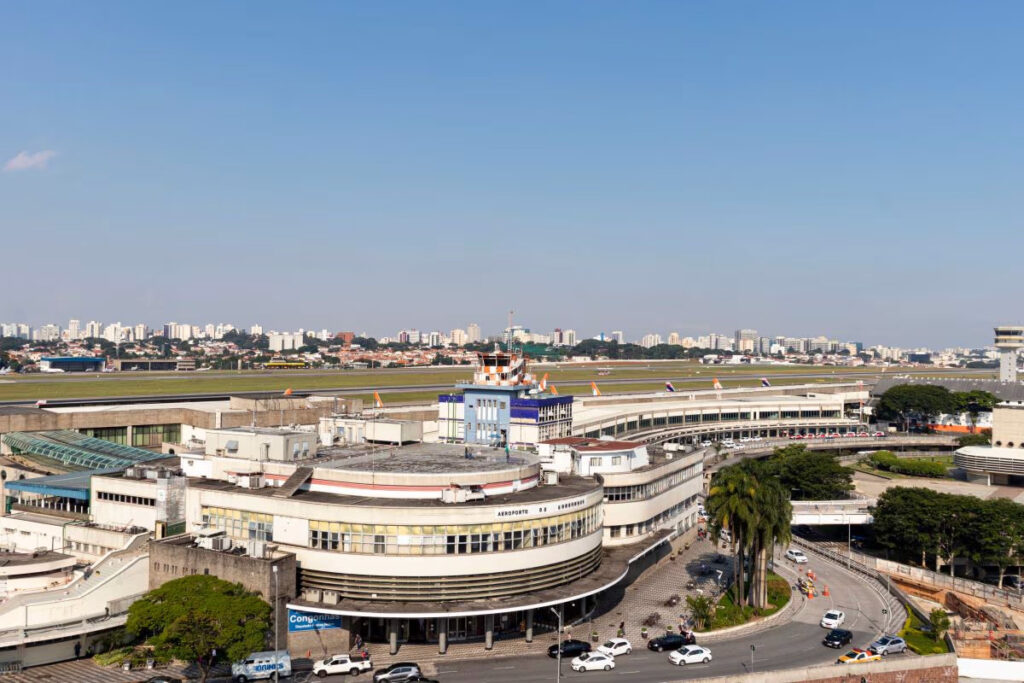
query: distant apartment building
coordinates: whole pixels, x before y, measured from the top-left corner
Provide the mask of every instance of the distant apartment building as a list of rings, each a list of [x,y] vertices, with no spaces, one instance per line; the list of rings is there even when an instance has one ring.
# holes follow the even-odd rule
[[[147,326],[143,323],[139,323],[134,326],[134,340],[139,341],[146,339],[149,335],[149,331]]]
[[[625,343],[624,331],[619,330],[611,332],[611,337],[620,345]]]
[[[249,333],[253,336],[261,336],[263,333],[263,329],[262,325],[255,324],[250,327]]]
[[[71,319],[68,324],[67,331],[67,339],[71,341],[79,339],[81,334],[80,325],[80,321],[76,319]]]
[[[102,324],[98,321],[90,320],[85,327],[84,338],[100,338],[102,335]]]
[[[640,345],[645,348],[650,348],[662,344],[662,339],[660,335],[655,333],[650,333],[645,335],[641,340]]]
[[[61,331],[60,327],[54,324],[46,324],[36,329],[33,338],[38,341],[44,341],[48,342],[53,341],[60,341]]]
[[[467,342],[467,331],[457,328],[450,331],[450,335],[451,343],[456,346],[464,346]]]
[[[680,341],[681,341],[679,333],[675,332],[671,332],[668,336],[667,340],[667,344],[672,345],[680,345]]]
[[[277,352],[299,349],[304,343],[304,334],[301,332],[286,332],[282,333],[276,332],[271,332],[268,337],[270,351]]]
[[[466,329],[466,343],[477,343],[482,340],[481,329],[479,325],[475,323],[470,323]]]
[[[577,341],[577,335],[575,330],[556,328],[551,338],[552,345],[557,346],[566,346],[571,347],[576,345]]]
[[[741,353],[752,353],[756,351],[756,346],[758,338],[757,331],[752,329],[741,329],[735,331],[734,338],[734,350]]]

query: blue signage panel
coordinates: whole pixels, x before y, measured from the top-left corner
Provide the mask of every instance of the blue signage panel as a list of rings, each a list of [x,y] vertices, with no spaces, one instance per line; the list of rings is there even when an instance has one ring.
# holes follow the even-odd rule
[[[342,627],[342,615],[336,615],[311,613],[289,610],[288,617],[288,631],[292,632],[315,631],[333,629],[338,629]]]

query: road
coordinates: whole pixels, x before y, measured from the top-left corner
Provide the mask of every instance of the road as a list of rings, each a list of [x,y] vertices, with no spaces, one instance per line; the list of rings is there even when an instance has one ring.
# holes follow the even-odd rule
[[[730,676],[776,669],[788,669],[833,663],[842,652],[825,647],[820,643],[826,631],[817,624],[825,611],[832,608],[843,610],[847,614],[844,626],[854,634],[853,646],[865,646],[882,633],[885,617],[882,612],[887,606],[876,592],[865,583],[842,569],[812,558],[810,565],[819,576],[816,586],[830,586],[831,596],[806,601],[792,621],[749,636],[706,645],[711,649],[713,658],[710,663],[675,667],[668,662],[668,653],[649,652],[642,643],[634,643],[633,654],[617,658],[617,667],[609,672],[572,672],[568,659],[562,661],[562,679],[578,679],[600,683],[604,681],[627,681],[640,683],[682,680],[716,676]],[[555,681],[556,661],[544,655],[512,658],[490,658],[481,647],[480,656],[474,660],[440,662],[431,676],[444,683],[522,683]],[[322,679],[341,681],[343,676]],[[794,594],[794,599],[803,600],[799,594]]]

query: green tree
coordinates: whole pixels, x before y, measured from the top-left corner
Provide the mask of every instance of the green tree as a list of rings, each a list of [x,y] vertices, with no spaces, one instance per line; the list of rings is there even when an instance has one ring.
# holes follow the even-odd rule
[[[958,443],[960,447],[980,445],[989,445],[991,442],[991,434],[988,432],[980,433],[976,433],[963,435],[958,438]]]
[[[906,384],[891,387],[880,397],[878,407],[878,417],[889,420],[898,419],[906,427],[909,418],[916,416],[925,420],[936,415],[954,412],[957,404],[953,395],[946,387],[924,384]]]
[[[705,595],[699,595],[695,596],[686,596],[686,602],[688,607],[696,629],[707,629],[711,624],[715,609],[714,603],[710,597]]]
[[[789,491],[772,475],[769,467],[759,465],[755,474],[759,484],[755,495],[755,519],[752,530],[752,547],[753,569],[750,590],[750,602],[754,607],[763,608],[767,607],[767,575],[769,558],[773,547],[777,544],[788,544],[791,539],[792,506],[789,500]]]
[[[939,640],[950,626],[950,620],[944,609],[936,608],[929,613],[929,620],[931,627],[930,637],[935,640]]]
[[[997,397],[989,392],[981,390],[973,390],[966,392],[954,392],[953,397],[956,404],[956,411],[968,413],[971,423],[971,432],[974,433],[977,425],[977,421],[981,412],[988,412],[992,410],[994,406],[998,401]]]
[[[1024,507],[1010,500],[1001,498],[983,502],[983,507],[974,536],[976,547],[973,559],[977,562],[996,565],[999,570],[998,585],[1001,589],[1007,568],[1021,564],[1021,556],[1024,551]]]
[[[154,647],[167,649],[172,656],[187,661],[196,661],[201,671],[202,681],[206,681],[213,663],[211,655],[214,650],[229,661],[238,661],[251,652],[264,649],[269,628],[271,607],[259,595],[246,591],[242,585],[231,583],[210,575],[192,575],[171,581],[148,593],[130,607],[126,627],[128,633],[147,640]]]
[[[739,465],[733,465],[719,470],[713,477],[706,502],[706,507],[709,517],[709,528],[713,538],[717,538],[722,529],[726,529],[730,532],[731,545],[737,557],[734,566],[734,584],[737,590],[737,600],[741,606],[746,605],[746,592],[744,588],[744,567],[747,548],[749,546],[756,515],[755,508],[755,499],[758,483],[748,470]]]
[[[853,470],[840,464],[833,453],[808,451],[803,444],[792,444],[775,450],[768,463],[779,482],[792,495],[793,500],[832,500],[845,498],[854,487],[852,482]]]
[[[915,487],[894,487],[882,492],[872,513],[874,521],[872,528],[877,543],[898,559],[919,561],[925,567],[927,553],[933,551],[936,544],[937,522],[940,514],[938,494],[930,489]]]

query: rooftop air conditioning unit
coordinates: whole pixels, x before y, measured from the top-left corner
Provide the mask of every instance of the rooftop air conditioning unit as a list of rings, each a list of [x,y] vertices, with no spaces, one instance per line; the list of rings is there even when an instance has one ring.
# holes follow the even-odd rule
[[[322,596],[322,591],[319,589],[306,588],[303,592],[304,599],[310,602],[321,602]]]
[[[215,537],[211,539],[211,549],[217,551],[227,551],[231,549],[232,545],[231,539],[226,537],[220,536],[222,537]]]
[[[266,542],[258,540],[251,540],[247,542],[247,553],[250,557],[258,559],[264,559],[266,556]]]
[[[324,604],[337,605],[339,601],[339,593],[335,591],[331,591],[325,590],[323,593],[322,601]]]
[[[558,471],[544,471],[545,478],[544,483],[548,485],[557,485],[559,481]]]

